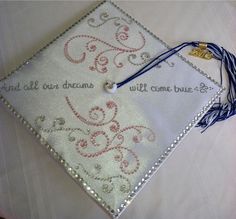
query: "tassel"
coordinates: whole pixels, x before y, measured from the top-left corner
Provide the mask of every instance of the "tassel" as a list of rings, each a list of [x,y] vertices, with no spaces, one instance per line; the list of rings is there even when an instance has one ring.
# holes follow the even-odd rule
[[[128,83],[138,77],[147,72],[154,67],[158,65],[187,46],[197,47],[201,44],[205,44],[208,50],[212,53],[214,58],[221,61],[220,73],[221,83],[222,85],[222,71],[223,65],[226,70],[228,79],[229,86],[227,96],[227,103],[222,103],[220,98],[218,102],[213,104],[213,105],[209,110],[203,117],[196,126],[203,128],[202,132],[204,132],[207,128],[211,126],[217,122],[225,120],[232,116],[236,114],[236,57],[231,53],[226,50],[222,47],[217,46],[217,45],[212,43],[190,42],[185,42],[163,53],[157,57],[152,60],[146,65],[137,72],[123,81],[116,84],[117,88],[118,88]]]
[[[212,53],[214,58],[221,61],[220,73],[221,83],[222,85],[222,70],[223,64],[227,73],[228,83],[227,103],[222,103],[220,98],[219,102],[214,104],[199,122],[196,127],[202,127],[204,132],[208,127],[209,127],[216,123],[217,122],[225,120],[232,116],[236,114],[236,57],[231,53],[226,50],[222,47],[221,48],[215,44],[211,43],[207,43],[207,47],[210,52]]]

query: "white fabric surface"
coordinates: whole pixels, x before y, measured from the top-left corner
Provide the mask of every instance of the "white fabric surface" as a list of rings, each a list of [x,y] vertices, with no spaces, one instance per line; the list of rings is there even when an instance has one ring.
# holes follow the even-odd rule
[[[123,214],[121,218],[217,218],[235,218],[236,213],[233,207],[236,201],[236,175],[234,169],[235,146],[233,132],[235,128],[235,117],[223,123],[217,124],[202,134],[195,129],[181,144],[170,159],[163,165],[159,172],[136,198]],[[25,129],[1,107],[0,120],[0,209],[7,218],[103,218],[108,217],[62,170],[48,155]],[[236,8],[235,3],[194,3],[152,2],[148,3],[138,2],[134,3],[130,2],[118,2],[118,4],[134,17],[171,45],[188,40],[203,40],[216,42],[235,53],[236,44],[233,40],[236,32],[233,22],[236,18]],[[77,16],[79,11],[89,10],[91,3],[79,2],[66,3],[60,2],[26,2],[10,3],[2,2],[0,6],[0,27],[1,68],[5,73],[31,54],[35,49],[40,47],[58,32],[63,29],[62,24],[68,21],[67,25]],[[216,62],[208,63],[191,58],[190,59],[218,80],[218,70]],[[164,23],[164,18],[168,12],[168,15]],[[148,17],[147,14],[154,14]]]

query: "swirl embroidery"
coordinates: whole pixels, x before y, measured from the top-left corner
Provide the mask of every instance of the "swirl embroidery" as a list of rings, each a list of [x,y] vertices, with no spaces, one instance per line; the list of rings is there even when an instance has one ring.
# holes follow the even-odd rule
[[[93,28],[98,28],[105,24],[109,21],[113,21],[114,26],[117,27],[114,36],[115,43],[119,45],[119,46],[107,42],[97,37],[90,35],[83,34],[74,36],[67,41],[64,46],[64,54],[67,59],[74,64],[78,64],[84,62],[88,53],[95,53],[94,63],[88,67],[92,71],[96,71],[100,73],[106,73],[108,70],[108,64],[112,62],[117,68],[122,68],[124,64],[118,60],[119,56],[126,54],[133,54],[141,50],[145,45],[146,41],[144,35],[139,31],[138,33],[139,37],[135,37],[137,38],[139,42],[141,38],[140,46],[136,47],[129,46],[126,42],[129,38],[130,27],[129,26],[132,22],[131,18],[130,20],[120,17],[110,17],[107,12],[102,12],[99,17],[99,21],[97,21],[93,18],[89,18],[87,21],[88,25]],[[86,40],[85,45],[85,51],[80,54],[78,58],[73,57],[70,53],[69,47],[71,46],[76,39],[78,39],[81,41]],[[129,60],[129,58],[126,59],[132,64]]]
[[[68,140],[72,142],[76,140],[76,137],[71,134],[74,134],[75,132],[79,132],[85,135],[89,135],[90,134],[90,130],[88,128],[87,131],[85,131],[80,128],[75,128],[65,127],[65,119],[61,117],[57,118],[53,121],[51,126],[47,128],[43,128],[43,123],[45,123],[46,117],[43,115],[41,115],[37,117],[34,122],[37,129],[43,132],[49,133],[62,131],[69,132],[68,135]]]
[[[119,26],[123,23],[122,22],[128,23],[126,24],[131,24],[132,22],[132,20],[127,20],[123,18],[119,17],[110,17],[108,13],[106,12],[102,12],[104,13],[101,13],[99,17],[100,21],[100,22],[96,23],[96,20],[93,18],[89,18],[87,21],[88,25],[91,27],[92,27],[96,28],[101,26],[107,22],[111,20],[115,21],[113,22],[115,26]]]
[[[82,34],[71,37],[64,45],[64,54],[67,60],[75,64],[79,64],[84,62],[89,53],[95,53],[95,57],[92,65],[88,66],[91,71],[95,71],[99,73],[104,73],[108,72],[108,67],[109,63],[113,63],[116,68],[121,68],[125,65],[120,61],[118,61],[119,56],[126,54],[128,54],[127,59],[128,62],[133,65],[138,66],[142,65],[150,61],[151,57],[150,53],[141,51],[144,47],[146,43],[145,37],[142,32],[138,31],[138,36],[133,36],[141,42],[139,47],[131,47],[126,43],[129,38],[130,26],[127,25],[132,24],[132,19],[128,20],[124,18],[120,17],[110,17],[105,11],[99,15],[99,19],[97,22],[95,18],[90,18],[86,21],[88,25],[93,28],[98,28],[110,21],[113,21],[114,26],[117,27],[114,35],[115,43],[116,44],[112,44],[103,40],[103,39],[90,35],[86,34]],[[82,41],[85,41],[85,49],[76,59],[75,55],[70,53],[70,47],[72,47],[76,40]],[[173,67],[175,63],[169,63],[168,61],[164,61],[169,67]],[[142,53],[138,54],[139,50]],[[161,64],[156,67],[161,67]],[[116,46],[117,42],[119,46]]]
[[[96,164],[94,165],[95,173],[90,172],[80,163],[79,162],[75,168],[79,170],[80,169],[89,177],[100,182],[102,182],[102,188],[101,188],[104,193],[111,193],[116,185],[119,185],[119,188],[120,192],[125,193],[129,193],[131,189],[131,184],[129,180],[125,177],[121,175],[109,176],[101,176],[101,173],[102,167],[100,164]]]
[[[92,107],[88,112],[88,118],[84,117],[76,111],[69,98],[65,97],[68,105],[74,114],[80,121],[89,126],[98,128],[106,126],[111,134],[110,137],[107,132],[100,130],[96,130],[92,132],[88,128],[86,132],[80,128],[74,128],[66,127],[66,123],[64,118],[58,117],[53,120],[52,124],[45,128],[46,118],[43,114],[35,118],[35,127],[42,132],[50,133],[63,131],[68,133],[68,140],[71,142],[75,142],[76,151],[82,156],[89,159],[96,158],[112,151],[116,153],[112,154],[114,161],[119,163],[119,167],[122,173],[129,175],[134,174],[139,169],[140,163],[138,156],[135,152],[126,146],[128,138],[135,144],[140,143],[145,138],[150,142],[155,141],[155,134],[151,129],[141,125],[128,126],[124,128],[121,128],[120,124],[116,119],[118,112],[118,105],[113,101],[106,101],[106,109],[99,106]],[[83,171],[87,176],[101,183],[101,190],[105,193],[110,193],[114,190],[115,186],[118,186],[120,192],[125,193],[129,193],[131,189],[131,184],[128,178],[121,174],[110,176],[104,176],[101,172],[102,166],[97,163],[93,166],[95,171],[86,169],[83,164],[77,163],[75,169]],[[75,136],[75,132],[79,132],[81,136]],[[108,119],[107,113],[110,115]]]
[[[140,55],[140,59],[143,61],[139,62],[136,62],[134,61],[138,59],[136,54],[130,54],[128,57],[128,61],[132,64],[138,66],[142,65],[151,61],[152,59],[149,53],[147,52],[142,52]],[[174,67],[175,63],[174,65],[174,62],[170,62],[167,60],[162,61],[167,64],[170,67]],[[161,68],[162,67],[160,63],[159,65],[155,66],[158,68]]]
[[[106,103],[106,107],[109,112],[111,118],[107,118],[105,109],[98,106],[93,107],[89,110],[88,115],[88,119],[84,117],[79,113],[75,109],[70,100],[69,97],[65,97],[68,105],[76,117],[82,122],[90,126],[100,127],[102,126],[109,125],[109,129],[112,134],[110,137],[108,133],[102,130],[98,130],[91,132],[89,140],[88,138],[82,138],[76,141],[76,149],[79,154],[84,157],[92,159],[98,157],[107,153],[113,151],[115,152],[114,156],[114,160],[119,163],[120,170],[125,174],[133,174],[139,169],[140,163],[139,159],[136,153],[125,145],[129,137],[134,144],[140,143],[145,137],[147,141],[151,142],[155,141],[155,133],[151,129],[141,125],[134,125],[122,128],[120,127],[120,123],[115,119],[118,113],[118,109],[117,104],[113,101],[109,101]]]
[[[93,53],[97,52],[94,59],[93,64],[88,67],[92,71],[96,71],[100,73],[106,73],[108,70],[108,65],[111,61],[117,68],[121,68],[124,64],[118,61],[119,56],[128,53],[128,54],[136,52],[142,49],[145,44],[145,40],[144,35],[140,32],[138,32],[140,36],[141,40],[141,45],[138,47],[132,47],[125,44],[125,42],[129,37],[129,27],[126,25],[122,25],[117,28],[115,35],[116,42],[121,46],[116,46],[101,39],[97,37],[92,36],[83,34],[74,36],[67,41],[64,46],[64,54],[67,59],[74,64],[78,64],[84,62],[88,53]],[[70,45],[75,39],[86,40],[85,47],[86,50],[77,58],[72,57],[69,50]]]

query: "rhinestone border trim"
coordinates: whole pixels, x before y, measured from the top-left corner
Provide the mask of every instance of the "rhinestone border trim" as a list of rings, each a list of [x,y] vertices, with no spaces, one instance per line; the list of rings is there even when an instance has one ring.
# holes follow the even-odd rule
[[[155,172],[157,172],[160,167],[163,163],[169,156],[173,152],[180,140],[182,140],[186,135],[197,123],[211,107],[214,103],[220,96],[225,89],[216,81],[203,71],[193,64],[183,56],[178,53],[176,55],[181,58],[184,62],[188,64],[219,87],[219,89],[216,93],[211,99],[206,106],[204,106],[198,114],[194,116],[191,122],[188,123],[182,131],[176,138],[173,142],[162,154],[156,162],[154,162],[152,166],[147,172],[141,180],[134,188],[123,202],[118,209],[113,209],[91,188],[61,156],[31,125],[23,116],[19,114],[9,102],[0,94],[0,100],[17,119],[30,131],[49,152],[52,157],[59,162],[59,163],[65,170],[84,190],[88,194],[102,207],[114,218],[117,218],[130,203],[147,181],[149,181]],[[35,53],[29,58],[8,74],[0,80],[1,81],[6,79],[21,69],[26,65],[40,53],[68,31],[91,14],[94,11],[106,2],[108,2],[116,8],[125,15],[131,19],[140,27],[147,32],[161,43],[167,48],[170,49],[171,47],[145,27],[128,14],[122,9],[114,3],[106,0],[99,3],[91,10],[53,39],[47,44]]]

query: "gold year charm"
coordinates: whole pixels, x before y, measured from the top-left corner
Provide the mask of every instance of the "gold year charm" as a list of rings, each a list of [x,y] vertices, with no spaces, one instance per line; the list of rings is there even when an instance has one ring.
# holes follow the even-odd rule
[[[213,54],[207,49],[207,44],[205,43],[199,43],[198,47],[191,49],[193,50],[189,52],[189,55],[197,57],[204,59],[209,60],[213,58]]]

